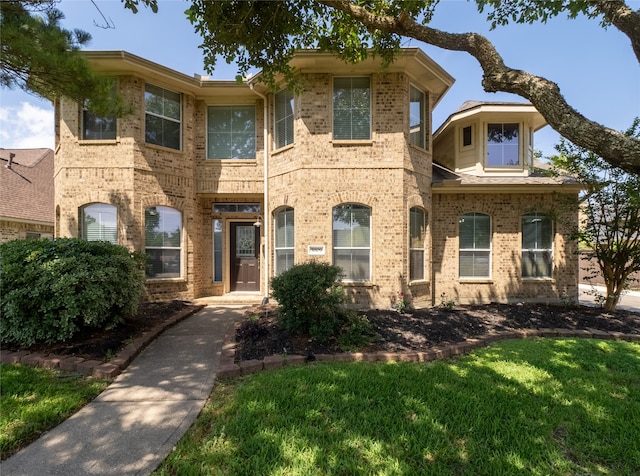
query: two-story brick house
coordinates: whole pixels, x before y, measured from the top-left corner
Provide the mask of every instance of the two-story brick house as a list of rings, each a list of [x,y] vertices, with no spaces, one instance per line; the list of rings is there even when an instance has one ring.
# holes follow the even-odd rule
[[[402,291],[418,305],[438,304],[442,292],[457,302],[507,301],[531,299],[556,300],[563,296],[577,297],[578,262],[566,233],[578,217],[551,214],[554,193],[577,193],[577,187],[531,174],[532,132],[545,124],[532,106],[476,104],[454,114],[431,140],[431,111],[454,82],[452,77],[419,49],[407,49],[385,70],[375,58],[354,66],[314,50],[301,52],[293,59],[303,85],[297,95],[286,89],[274,92],[260,83],[260,74],[242,83],[184,75],[123,51],[86,52],[98,71],[113,77],[116,88],[132,107],[132,113],[119,119],[94,117],[78,104],[63,98],[56,102],[56,235],[110,240],[149,254],[147,290],[151,299],[248,296],[258,301],[269,292],[269,280],[294,264],[316,258],[341,266],[349,302],[359,307],[386,307]]]

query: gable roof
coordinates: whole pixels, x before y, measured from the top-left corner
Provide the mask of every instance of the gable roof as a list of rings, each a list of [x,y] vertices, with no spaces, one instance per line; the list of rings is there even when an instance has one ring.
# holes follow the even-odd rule
[[[48,148],[30,149],[0,149],[0,218],[5,219],[40,223],[54,225],[54,151]]]

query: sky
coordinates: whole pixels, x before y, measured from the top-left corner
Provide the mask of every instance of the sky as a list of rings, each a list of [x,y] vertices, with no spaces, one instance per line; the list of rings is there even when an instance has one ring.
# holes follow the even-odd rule
[[[555,18],[545,24],[525,25],[510,25],[491,30],[483,14],[478,13],[474,3],[463,0],[441,0],[430,26],[454,33],[475,32],[485,35],[494,44],[508,66],[528,71],[557,83],[568,103],[588,118],[616,130],[626,130],[640,113],[640,67],[627,38],[615,28],[603,29],[596,20]],[[92,40],[84,50],[124,50],[185,74],[210,74],[204,70],[200,39],[184,13],[189,4],[188,0],[159,0],[158,14],[142,7],[136,15],[124,8],[121,0],[61,0],[57,7],[66,15],[61,25],[68,29],[79,28],[91,34]],[[54,148],[53,105],[48,101],[20,91],[4,89],[0,89],[0,148]],[[433,132],[466,100],[526,102],[524,98],[506,93],[485,93],[481,85],[481,70],[476,60],[466,53],[444,50],[408,38],[403,46],[420,48],[456,79],[455,83],[433,112]],[[535,146],[545,157],[553,154],[560,136],[548,126],[535,133]],[[231,81],[236,75],[236,68],[220,60],[211,78]],[[627,5],[636,10],[640,8],[640,0],[630,0]],[[108,22],[112,28],[103,28]]]

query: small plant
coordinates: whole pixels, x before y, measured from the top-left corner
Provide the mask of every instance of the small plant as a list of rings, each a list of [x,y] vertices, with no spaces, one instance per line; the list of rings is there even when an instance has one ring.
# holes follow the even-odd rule
[[[452,299],[448,299],[446,292],[442,292],[440,296],[440,304],[439,306],[445,310],[449,311],[453,310],[456,304],[456,302]]]
[[[396,309],[400,314],[404,314],[410,307],[411,303],[409,298],[401,291],[393,298],[392,304],[392,308]]]
[[[343,326],[342,332],[338,338],[338,343],[341,349],[347,351],[354,351],[362,348],[374,340],[376,334],[372,324],[365,315],[358,315],[352,311],[346,314],[347,323]]]

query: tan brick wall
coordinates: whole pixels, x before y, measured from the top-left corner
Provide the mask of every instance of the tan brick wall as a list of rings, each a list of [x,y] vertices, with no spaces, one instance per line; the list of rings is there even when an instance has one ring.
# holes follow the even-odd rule
[[[445,299],[461,303],[542,301],[553,302],[563,299],[578,299],[578,261],[576,244],[565,238],[577,223],[576,214],[565,214],[558,208],[553,194],[469,194],[435,194],[433,200],[433,267],[435,291],[435,305],[440,303],[442,293],[446,293]],[[458,216],[470,212],[490,214],[492,227],[491,280],[461,280],[458,276]],[[554,215],[554,270],[552,280],[523,280],[521,276],[521,214],[537,211]]]
[[[41,238],[53,238],[54,226],[34,223],[17,222],[10,220],[0,220],[0,243],[14,240],[27,238],[27,234],[40,235]]]

